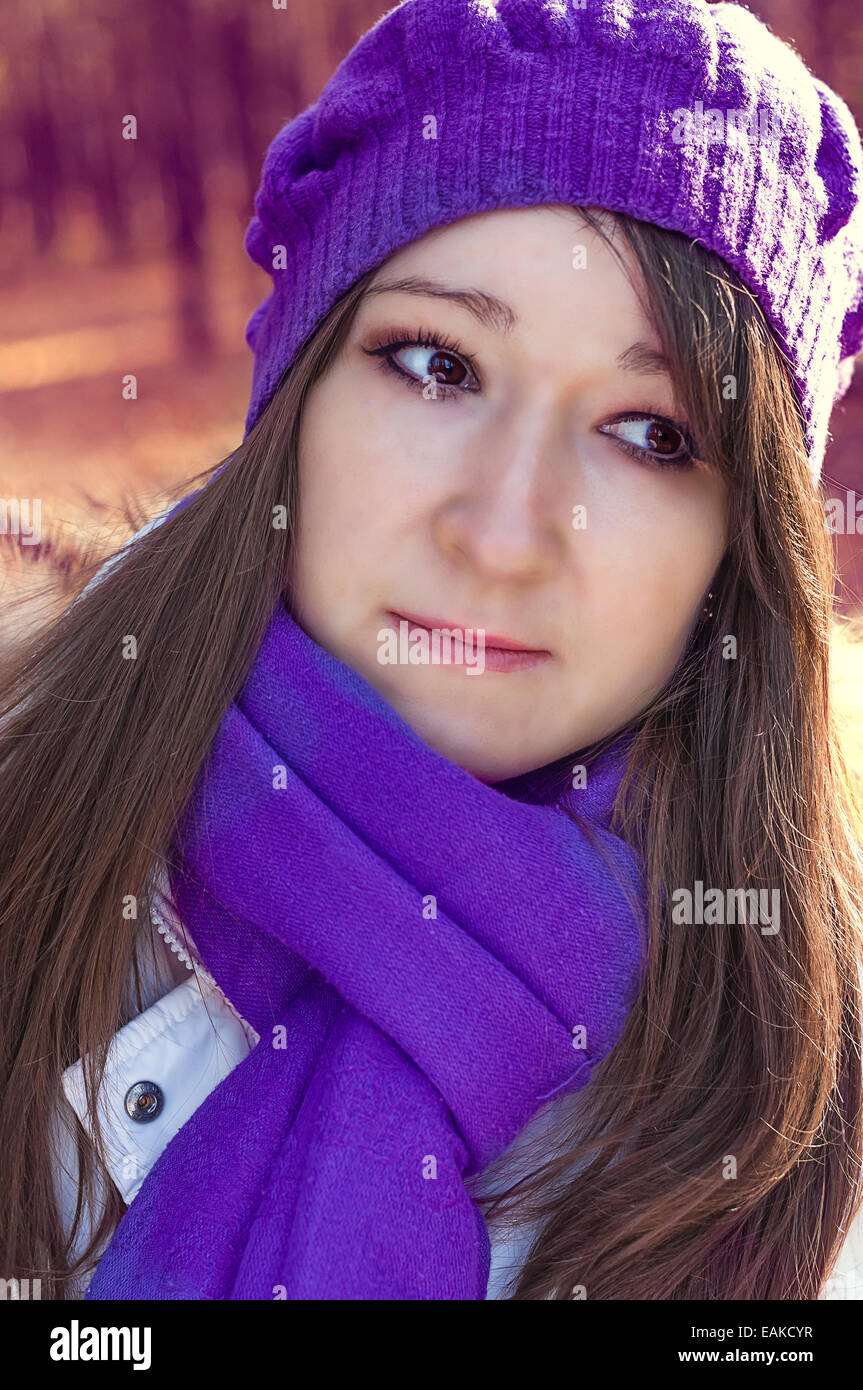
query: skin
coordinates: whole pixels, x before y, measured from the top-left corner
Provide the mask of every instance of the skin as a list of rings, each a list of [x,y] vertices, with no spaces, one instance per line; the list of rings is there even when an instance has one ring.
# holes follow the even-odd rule
[[[409,276],[436,280],[450,288],[475,288],[504,302],[517,318],[508,327],[480,322],[466,306],[439,296],[388,290],[365,297],[341,352],[308,397],[300,432],[299,527],[292,572],[292,613],[308,635],[372,684],[426,743],[483,781],[494,782],[542,766],[615,731],[644,708],[666,682],[687,641],[727,542],[727,485],[705,460],[684,469],[668,467],[649,445],[658,435],[653,420],[614,421],[623,412],[656,413],[681,423],[670,377],[645,363],[627,370],[615,359],[637,341],[660,351],[660,343],[614,253],[570,207],[494,209],[439,228],[401,248],[378,270],[372,288]],[[471,627],[551,652],[550,658],[525,670],[468,675],[464,665],[380,664],[381,631],[395,626],[388,609]],[[435,347],[405,347],[392,353],[395,370],[369,352],[391,336],[416,339],[422,329],[460,344],[459,354]],[[421,385],[443,366],[450,396]],[[672,452],[684,441],[672,431],[658,436]],[[586,526],[573,526],[573,507],[585,507]],[[585,247],[585,268],[574,268],[574,246]],[[398,367],[421,383],[415,391],[397,373]]]

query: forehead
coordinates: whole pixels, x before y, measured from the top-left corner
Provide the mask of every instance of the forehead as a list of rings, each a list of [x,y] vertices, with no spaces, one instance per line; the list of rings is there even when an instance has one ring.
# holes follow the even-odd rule
[[[378,269],[367,298],[367,312],[435,320],[464,329],[474,343],[500,342],[501,349],[513,354],[529,350],[563,366],[589,357],[594,363],[612,364],[636,342],[651,350],[628,355],[623,370],[665,370],[659,342],[632,282],[640,280],[637,264],[609,214],[603,215],[602,226],[612,245],[580,216],[577,208],[553,207],[494,209],[439,227],[400,248]]]

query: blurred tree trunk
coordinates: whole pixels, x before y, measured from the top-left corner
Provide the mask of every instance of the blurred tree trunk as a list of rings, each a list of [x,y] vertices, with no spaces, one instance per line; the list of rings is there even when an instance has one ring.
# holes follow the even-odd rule
[[[244,178],[245,196],[242,215],[246,214],[252,206],[265,145],[260,146],[254,130],[252,115],[257,106],[256,83],[260,76],[255,70],[250,41],[248,15],[244,10],[225,17],[220,29],[217,46],[220,62],[220,70],[231,94],[231,122]]]
[[[102,55],[104,66],[100,72],[98,88],[91,98],[92,123],[98,133],[88,145],[92,155],[87,177],[101,225],[115,263],[127,259],[133,250],[132,210],[136,197],[152,168],[144,153],[141,142],[127,142],[121,138],[120,118],[140,110],[142,33],[140,15],[131,23],[112,25],[105,20],[100,28],[105,49]]]
[[[369,7],[365,0],[361,0],[359,10],[353,0],[342,0],[339,4],[332,7],[333,24],[332,37],[332,44],[334,51],[334,66],[344,58],[364,31],[379,17],[376,13],[373,19],[369,19]],[[382,6],[380,10],[382,15],[389,6]]]
[[[32,211],[34,236],[39,252],[44,253],[52,248],[57,233],[57,207],[62,187],[61,165],[55,119],[44,99],[45,94],[41,91],[36,103],[22,112],[19,125],[20,135],[25,152],[27,173],[27,193]]]
[[[138,139],[155,142],[168,228],[167,246],[175,260],[178,279],[178,313],[182,350],[198,358],[210,356],[213,348],[204,248],[207,209],[192,77],[195,71],[195,33],[189,0],[172,0],[171,6],[159,6],[152,14],[152,63],[160,81],[152,86],[153,106],[146,109],[139,124]]]
[[[120,129],[117,122],[110,128],[103,118],[99,125],[100,134],[98,144],[94,152],[95,157],[89,172],[89,185],[95,204],[97,215],[111,248],[113,259],[119,261],[128,259],[131,241],[129,213],[127,201],[129,190],[127,181],[118,176],[118,156],[121,146]]]

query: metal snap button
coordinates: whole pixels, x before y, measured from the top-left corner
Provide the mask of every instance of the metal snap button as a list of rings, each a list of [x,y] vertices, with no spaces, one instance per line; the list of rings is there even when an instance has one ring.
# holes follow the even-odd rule
[[[127,1114],[136,1122],[146,1122],[155,1118],[162,1110],[164,1103],[164,1096],[160,1087],[153,1082],[144,1080],[133,1084],[126,1093],[124,1103]]]

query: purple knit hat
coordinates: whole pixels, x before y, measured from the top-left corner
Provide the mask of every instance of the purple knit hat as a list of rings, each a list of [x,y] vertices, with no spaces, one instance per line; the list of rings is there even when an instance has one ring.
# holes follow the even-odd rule
[[[863,338],[863,150],[850,110],[761,22],[737,4],[675,0],[404,0],[361,38],[328,82],[318,101],[283,127],[268,147],[245,248],[273,278],[273,289],[248,320],[245,337],[255,356],[247,435],[300,348],[332,306],[359,276],[434,227],[486,209],[560,203],[605,207],[698,239],[731,266],[758,299],[790,362],[802,406],[813,481],[819,480],[832,404],[846,391]]]

